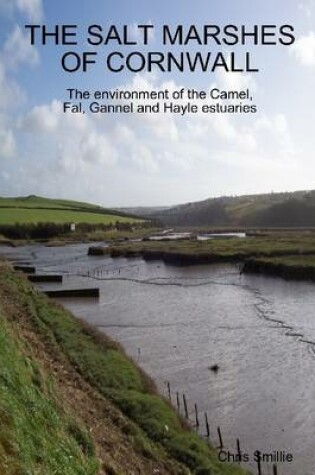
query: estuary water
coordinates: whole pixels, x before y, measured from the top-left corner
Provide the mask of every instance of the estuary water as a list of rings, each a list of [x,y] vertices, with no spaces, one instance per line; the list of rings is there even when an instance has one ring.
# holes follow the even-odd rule
[[[2,247],[0,252],[21,263],[35,264],[39,273],[64,273],[64,284],[46,284],[50,289],[59,288],[100,287],[100,300],[86,299],[64,299],[63,303],[76,315],[86,320],[122,343],[128,353],[153,377],[162,393],[167,396],[167,381],[171,388],[172,402],[176,407],[176,393],[179,393],[182,411],[182,394],[186,395],[191,422],[195,421],[194,404],[198,406],[201,436],[206,434],[204,412],[208,413],[211,441],[218,446],[217,426],[221,428],[224,446],[231,454],[236,453],[236,438],[240,440],[242,451],[248,454],[250,462],[255,451],[267,452],[282,451],[293,454],[293,463],[278,463],[278,475],[314,475],[315,469],[315,285],[303,282],[289,282],[276,278],[240,274],[235,265],[220,265],[184,267],[167,266],[160,261],[146,262],[140,259],[131,259],[87,256],[88,244],[79,244],[55,249],[43,246],[29,246],[13,249]],[[263,464],[263,475],[272,474],[271,464]],[[256,464],[244,464],[256,474]],[[218,372],[211,370],[214,365],[218,365]]]

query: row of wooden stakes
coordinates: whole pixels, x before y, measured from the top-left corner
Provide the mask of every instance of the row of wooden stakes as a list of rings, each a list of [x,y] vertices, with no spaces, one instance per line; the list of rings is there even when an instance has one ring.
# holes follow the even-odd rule
[[[189,414],[187,398],[185,394],[181,396],[179,392],[176,392],[176,406],[178,413],[181,413],[181,398],[183,405],[185,420],[189,421]],[[195,424],[194,424],[198,432],[200,426],[200,415],[197,404],[194,404]],[[218,426],[217,429],[218,438],[219,442],[219,446],[216,447],[220,452],[224,447],[222,432],[220,426]],[[209,441],[210,439],[210,426],[207,412],[204,412],[205,425],[206,431],[206,436]],[[171,386],[169,382],[166,382],[169,402],[173,404],[171,389]],[[240,461],[242,453],[240,441],[237,437],[236,441],[237,453],[239,456]],[[263,475],[262,469],[262,465],[261,460],[257,459],[257,475]],[[273,475],[279,475],[278,468],[275,463],[272,467],[272,471]]]

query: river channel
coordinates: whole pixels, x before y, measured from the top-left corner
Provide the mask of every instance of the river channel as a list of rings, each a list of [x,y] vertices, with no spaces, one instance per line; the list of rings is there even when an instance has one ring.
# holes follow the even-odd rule
[[[173,406],[178,391],[182,407],[182,395],[186,394],[191,421],[195,421],[194,404],[198,407],[200,422],[199,433],[204,436],[206,430],[204,412],[208,414],[212,443],[218,444],[217,426],[221,428],[224,445],[232,453],[236,453],[236,438],[240,440],[242,450],[251,458],[256,449],[265,452],[282,451],[293,454],[293,463],[278,463],[278,475],[315,475],[315,285],[303,282],[289,282],[276,278],[240,274],[235,265],[212,265],[184,267],[167,266],[159,261],[146,262],[141,259],[131,259],[87,256],[88,244],[78,244],[65,247],[28,246],[17,248],[0,247],[0,253],[18,262],[35,264],[39,273],[63,273],[64,284],[45,284],[50,288],[100,287],[100,299],[64,299],[62,303],[77,316],[86,320],[121,343],[129,354],[155,379],[161,393],[167,396],[167,382],[170,382]],[[263,465],[263,475],[272,474],[271,464]],[[256,474],[255,464],[248,464]],[[218,365],[218,372],[211,369],[214,365]]]

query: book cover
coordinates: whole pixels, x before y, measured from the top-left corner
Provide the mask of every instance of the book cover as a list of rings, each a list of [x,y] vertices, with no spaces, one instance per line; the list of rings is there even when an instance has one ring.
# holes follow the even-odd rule
[[[90,434],[98,455],[80,471],[74,461],[68,473],[184,474],[239,473],[294,475],[313,475],[314,354],[315,206],[313,153],[315,110],[315,5],[313,0],[266,2],[192,1],[152,2],[118,0],[114,2],[71,0],[62,3],[39,0],[0,0],[0,230],[1,254],[25,272],[37,272],[30,279],[37,288],[58,299],[78,317],[120,343],[138,370],[126,370],[126,362],[106,360],[107,374],[86,369],[87,381],[137,428],[127,436],[126,446],[118,434],[102,451],[96,421]],[[43,448],[40,462],[23,460],[3,442],[8,439],[26,452],[27,435],[16,436],[21,415],[10,412],[8,385],[2,383],[0,397],[0,409],[11,416],[10,435],[0,440],[4,474],[14,474],[14,464],[35,474],[37,462],[50,474]],[[154,381],[156,392],[144,397],[132,372],[144,370]],[[62,347],[73,368],[85,375],[82,360],[71,349],[77,342]],[[156,397],[159,392],[168,412],[164,420],[155,405],[150,414],[145,397]],[[71,435],[79,446],[70,457],[88,456],[75,429]],[[3,268],[3,287],[9,283],[8,270]],[[55,334],[56,342],[66,341],[66,337]]]

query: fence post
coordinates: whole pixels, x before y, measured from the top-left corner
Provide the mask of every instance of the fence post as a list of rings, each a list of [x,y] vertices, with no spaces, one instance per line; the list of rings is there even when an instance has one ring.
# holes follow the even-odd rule
[[[262,475],[261,466],[261,453],[260,451],[256,451],[255,455],[256,453],[257,465],[258,475]]]
[[[189,419],[188,409],[187,404],[187,402],[185,394],[183,394],[183,399],[185,414],[186,419]]]
[[[207,434],[207,438],[211,437],[210,436],[210,429],[209,425],[207,412],[204,413],[205,417],[205,421]]]
[[[196,426],[198,429],[200,425],[199,422],[198,411],[198,407],[196,403],[195,405],[195,414],[196,422]]]
[[[168,394],[169,400],[171,403],[171,389],[170,384],[171,383],[167,382]]]
[[[240,442],[238,438],[237,439],[236,441],[237,445],[237,451],[239,458],[238,464],[239,463],[240,465],[242,456],[240,445]]]
[[[220,427],[218,427],[217,430],[220,444],[219,448],[222,449],[224,446],[223,442],[222,435]]]

